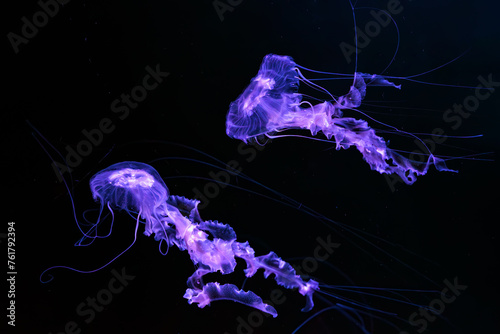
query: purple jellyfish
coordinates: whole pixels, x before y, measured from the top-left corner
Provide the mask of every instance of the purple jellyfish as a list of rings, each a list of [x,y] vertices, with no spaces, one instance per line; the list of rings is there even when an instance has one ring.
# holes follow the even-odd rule
[[[417,175],[425,175],[430,165],[434,165],[438,171],[450,171],[443,160],[430,153],[426,162],[420,165],[404,157],[388,147],[384,139],[376,135],[375,130],[370,127],[366,121],[343,116],[343,109],[357,110],[365,96],[367,86],[388,86],[400,89],[400,85],[396,85],[381,76],[356,72],[348,94],[336,98],[326,90],[305,77],[299,69],[309,70],[296,64],[291,57],[270,54],[265,56],[257,75],[252,79],[250,84],[238,98],[230,104],[226,122],[226,133],[231,137],[246,142],[262,135],[272,138],[278,137],[275,133],[291,129],[309,130],[314,137],[320,132],[329,140],[334,140],[337,150],[355,146],[372,169],[381,173],[391,174],[396,173],[408,184],[415,183]],[[303,95],[298,92],[300,81],[331,96],[332,100],[314,105],[307,101],[302,101]],[[402,134],[417,137],[410,133],[396,130]]]
[[[266,255],[256,257],[248,242],[238,242],[234,230],[228,225],[213,221],[205,221],[201,219],[197,208],[199,201],[169,194],[168,189],[156,170],[147,164],[135,162],[122,162],[113,165],[95,174],[89,182],[94,199],[102,204],[100,217],[105,206],[127,212],[137,219],[134,242],[136,240],[139,223],[144,221],[145,227],[144,232],[146,236],[154,235],[155,240],[167,243],[168,247],[175,245],[181,250],[187,250],[197,269],[187,281],[188,287],[184,295],[190,304],[195,302],[201,308],[209,305],[211,301],[224,299],[231,300],[253,307],[276,317],[277,313],[273,307],[267,304],[257,295],[251,291],[244,291],[232,284],[221,284],[217,282],[203,283],[203,276],[209,273],[217,272],[228,274],[234,271],[237,257],[245,260],[247,267],[244,271],[247,277],[252,277],[259,269],[263,269],[265,278],[274,273],[276,282],[287,289],[297,288],[300,294],[306,296],[306,306],[301,310],[305,312],[312,309],[314,305],[312,297],[313,293],[319,289],[319,284],[313,280],[303,281],[291,265],[279,258],[273,251]],[[83,271],[63,266],[52,267],[44,271],[41,276],[48,270],[56,268],[64,268],[83,273],[89,273],[101,269],[113,261],[131,247],[134,243],[103,267],[90,271]],[[84,233],[86,237],[95,238],[87,233]]]

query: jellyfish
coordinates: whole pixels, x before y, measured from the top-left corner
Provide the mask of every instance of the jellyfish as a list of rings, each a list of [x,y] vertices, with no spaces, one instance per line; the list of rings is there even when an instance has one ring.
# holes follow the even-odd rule
[[[417,304],[401,295],[406,292],[430,293],[435,294],[435,290],[424,290],[377,288],[358,286],[350,278],[329,262],[320,262],[338,274],[340,279],[348,281],[348,285],[335,285],[323,279],[301,273],[301,269],[293,266],[290,262],[297,259],[283,259],[273,252],[258,257],[248,241],[241,243],[232,227],[221,222],[201,219],[198,208],[199,200],[170,194],[164,180],[152,166],[144,163],[128,161],[114,164],[96,173],[90,180],[90,187],[93,198],[100,206],[97,222],[93,224],[86,230],[77,222],[84,235],[75,245],[80,246],[89,246],[84,240],[108,237],[110,233],[105,236],[99,236],[97,232],[106,217],[104,213],[105,209],[109,210],[113,226],[114,218],[114,211],[122,211],[133,217],[136,222],[133,242],[123,251],[99,268],[87,271],[65,266],[53,266],[42,272],[39,280],[46,284],[54,278],[48,272],[59,267],[81,273],[93,273],[102,269],[109,265],[128,250],[135,244],[140,226],[144,226],[143,233],[159,242],[159,249],[162,254],[167,255],[169,247],[176,245],[181,251],[186,250],[195,266],[195,271],[187,280],[187,288],[183,296],[190,304],[194,304],[201,308],[211,305],[212,301],[227,300],[237,302],[263,312],[276,318],[278,314],[275,308],[252,291],[244,289],[245,282],[239,287],[232,283],[204,282],[206,275],[213,273],[225,275],[234,273],[238,258],[246,262],[245,276],[251,279],[261,268],[266,279],[273,274],[277,284],[286,289],[296,289],[305,299],[305,306],[300,310],[313,313],[295,329],[296,331],[318,316],[328,311],[337,311],[358,327],[364,333],[369,333],[366,325],[361,319],[368,317],[381,320],[393,328],[397,328],[395,324],[382,318],[386,316],[398,318],[396,314],[375,308],[366,298],[387,300],[432,311],[428,307]],[[354,229],[345,224],[336,223],[305,205],[262,185],[240,172],[241,179],[264,187],[276,196],[275,200],[314,217],[327,224],[332,223],[346,232],[358,237],[379,250],[383,250],[365,238],[370,235]],[[328,236],[321,241],[321,247],[339,247],[339,245]],[[343,294],[355,294],[363,298],[359,300]],[[315,307],[314,297],[323,303]],[[162,245],[167,245],[167,252],[162,251]],[[400,260],[392,256],[390,257],[401,264]],[[330,251],[324,248],[325,253]]]
[[[236,234],[230,226],[219,222],[201,219],[197,207],[200,201],[170,194],[167,187],[156,170],[147,164],[129,161],[117,163],[95,174],[89,182],[93,198],[101,204],[100,213],[106,207],[127,212],[136,218],[134,243],[136,239],[139,223],[144,222],[144,235],[149,236],[153,235],[155,240],[188,252],[192,261],[197,268],[187,281],[188,288],[184,295],[190,304],[197,304],[201,309],[215,300],[232,300],[265,312],[276,318],[277,312],[274,307],[266,303],[252,291],[245,291],[232,284],[220,284],[216,282],[204,283],[203,278],[208,273],[219,272],[224,275],[234,272],[237,258],[244,260],[247,267],[244,271],[246,277],[252,277],[261,268],[266,279],[273,273],[277,284],[287,289],[295,289],[306,298],[306,304],[302,311],[306,312],[314,308],[313,293],[319,289],[318,283],[311,279],[304,281],[290,264],[284,261],[273,252],[257,257],[248,242],[238,242]],[[51,267],[42,273],[40,279],[49,270],[56,268],[64,268],[83,273],[91,273],[106,266],[90,271],[83,271],[63,266]],[[85,237],[94,238],[92,234],[84,233]]]
[[[345,109],[356,110],[365,97],[367,86],[384,86],[398,89],[402,88],[380,75],[354,72],[353,82],[347,94],[336,98],[325,89],[308,79],[302,74],[301,69],[308,70],[307,68],[297,65],[291,57],[272,54],[268,54],[264,58],[257,75],[251,81],[249,85],[237,99],[230,104],[226,119],[226,134],[235,139],[240,139],[246,143],[250,140],[256,140],[261,136],[272,138],[279,137],[276,133],[292,129],[307,130],[315,137],[321,132],[329,141],[333,139],[337,150],[346,149],[352,146],[356,147],[372,170],[387,174],[398,174],[406,184],[414,184],[417,176],[426,174],[432,164],[439,171],[455,171],[448,168],[444,160],[433,155],[430,151],[427,161],[423,164],[419,164],[405,157],[388,147],[387,142],[372,129],[365,120],[342,116]],[[298,92],[300,81],[331,96],[331,100],[316,104],[303,100],[303,95]],[[420,139],[413,134],[392,128],[398,132]]]

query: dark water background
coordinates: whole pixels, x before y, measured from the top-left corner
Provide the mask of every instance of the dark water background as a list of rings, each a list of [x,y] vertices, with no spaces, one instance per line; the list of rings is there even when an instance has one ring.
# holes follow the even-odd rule
[[[447,136],[485,135],[477,139],[448,139],[436,148],[436,155],[453,156],[475,155],[478,160],[450,160],[449,165],[460,173],[437,172],[434,168],[410,187],[400,182],[391,186],[384,176],[370,170],[356,150],[335,151],[330,144],[298,138],[277,139],[257,151],[225,135],[225,116],[229,105],[256,74],[262,58],[269,53],[291,55],[299,65],[324,71],[353,73],[354,57],[349,63],[339,47],[342,42],[352,44],[354,32],[351,10],[347,1],[233,1],[232,10],[218,15],[212,1],[106,1],[70,1],[15,53],[6,36],[4,65],[7,90],[2,114],[5,193],[2,232],[10,221],[16,221],[16,328],[8,327],[10,333],[290,333],[313,313],[331,305],[319,300],[312,313],[300,313],[304,300],[296,291],[285,291],[286,302],[276,306],[279,318],[266,317],[242,305],[223,300],[201,310],[182,299],[193,266],[187,254],[172,248],[166,257],[160,255],[155,241],[140,234],[135,247],[103,271],[85,275],[63,270],[54,271],[55,278],[49,285],[38,282],[39,274],[52,264],[92,270],[108,261],[133,241],[134,220],[118,214],[112,235],[87,247],[72,247],[80,235],[73,218],[70,200],[46,153],[33,137],[28,121],[63,155],[86,139],[82,131],[96,129],[103,119],[110,119],[114,128],[72,169],[72,188],[78,216],[88,209],[97,208],[88,189],[89,177],[102,168],[123,160],[150,162],[156,159],[178,157],[210,161],[208,157],[180,145],[192,147],[225,162],[236,161],[245,174],[338,222],[371,234],[372,247],[342,229],[333,230],[305,212],[230,186],[248,188],[261,194],[265,190],[232,175],[229,186],[220,187],[201,211],[202,217],[229,223],[242,241],[248,240],[259,255],[272,251],[296,265],[312,255],[321,236],[342,244],[311,276],[328,284],[439,290],[455,278],[468,287],[453,303],[447,304],[442,317],[428,322],[426,333],[482,333],[499,331],[498,240],[498,166],[493,153],[499,148],[499,91],[493,92],[466,118],[444,121],[443,112],[475,95],[474,89],[440,87],[397,80],[404,87],[399,91],[386,88],[370,88],[365,102],[385,107],[362,106],[371,116],[407,131],[422,133],[441,128]],[[399,51],[385,75],[404,76],[425,72],[466,53],[456,61],[418,79],[442,84],[478,86],[480,76],[500,82],[499,54],[498,3],[490,1],[415,1],[401,1],[401,12],[394,15],[400,34]],[[165,179],[171,193],[193,198],[197,188],[202,194],[216,168],[191,161],[166,159],[152,163]],[[380,74],[391,61],[399,41],[393,24],[381,29],[359,53],[358,71]],[[384,315],[396,328],[367,316],[365,326],[372,333],[418,333],[419,327],[404,322],[419,307],[359,296],[355,299],[379,310],[397,313],[403,321]],[[111,103],[142,83],[148,65],[170,74],[128,115],[112,112]],[[108,286],[114,269],[135,277],[92,319],[79,315],[76,308]],[[327,310],[298,333],[362,333],[342,313]],[[34,0],[4,11],[5,31],[20,34],[23,16],[30,18],[41,8]],[[264,280],[260,272],[244,285],[267,300],[276,285],[272,279]],[[224,277],[213,275],[211,279],[242,285],[244,264],[239,263],[234,274]],[[411,152],[419,147],[412,141],[392,135],[390,146]],[[421,305],[427,305],[440,294],[407,293],[403,295]],[[374,19],[369,9],[357,9],[356,16],[361,32]],[[348,91],[349,81],[324,84],[336,96]],[[363,1],[356,6],[386,9],[388,1]],[[73,320],[75,330],[64,329]],[[63,161],[49,148],[57,162]]]

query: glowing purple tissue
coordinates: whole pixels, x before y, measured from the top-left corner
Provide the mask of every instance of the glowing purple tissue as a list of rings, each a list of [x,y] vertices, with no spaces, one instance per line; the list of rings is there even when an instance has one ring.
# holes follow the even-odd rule
[[[347,94],[336,98],[323,88],[304,77],[300,70],[309,70],[296,64],[291,57],[270,54],[265,56],[257,75],[239,97],[230,104],[226,122],[226,132],[231,137],[245,142],[262,135],[272,138],[280,137],[274,133],[292,129],[300,129],[309,130],[314,137],[320,132],[329,140],[334,140],[337,150],[355,146],[372,169],[385,174],[397,173],[408,185],[414,183],[417,175],[424,175],[432,164],[440,171],[450,171],[443,160],[430,153],[426,162],[422,164],[409,160],[387,147],[385,140],[377,135],[366,121],[343,116],[343,109],[357,110],[366,94],[366,85],[401,88],[381,76],[355,72],[353,78],[353,82]],[[331,100],[314,105],[307,101],[302,101],[303,95],[298,92],[300,81],[330,96]],[[408,132],[397,131],[406,135],[415,136]]]
[[[263,256],[255,256],[254,251],[247,242],[242,243],[237,241],[236,234],[230,226],[216,221],[205,221],[201,219],[197,208],[199,201],[169,194],[168,189],[160,176],[154,168],[146,164],[135,162],[121,162],[113,165],[95,174],[89,182],[94,199],[101,203],[101,214],[105,207],[126,211],[137,219],[135,233],[137,234],[139,223],[144,221],[145,225],[144,235],[154,235],[155,240],[165,243],[169,246],[175,245],[181,250],[187,250],[197,269],[187,281],[188,287],[184,295],[190,304],[195,302],[201,308],[209,305],[211,301],[224,299],[231,300],[253,307],[276,317],[277,313],[273,307],[263,302],[261,298],[251,291],[244,291],[232,284],[220,284],[216,282],[203,283],[203,275],[214,272],[228,274],[234,271],[237,257],[246,261],[245,275],[251,278],[259,269],[263,269],[265,278],[274,273],[276,282],[287,289],[297,288],[300,294],[306,296],[306,306],[301,310],[310,311],[314,305],[312,298],[313,293],[320,288],[315,280],[303,281],[290,264],[282,260],[273,252]],[[97,237],[84,232],[87,238]],[[94,272],[76,270],[68,267],[62,267],[81,272]],[[98,222],[91,230],[96,230]]]

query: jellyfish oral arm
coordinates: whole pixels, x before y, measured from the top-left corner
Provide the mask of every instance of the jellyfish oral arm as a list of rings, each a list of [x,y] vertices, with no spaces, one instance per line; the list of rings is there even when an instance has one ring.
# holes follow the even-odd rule
[[[280,285],[288,289],[298,288],[300,294],[306,296],[306,306],[301,310],[306,312],[312,309],[314,305],[312,297],[313,293],[320,288],[318,284],[315,280],[303,281],[290,264],[282,260],[273,252],[263,256],[254,257],[254,250],[249,246],[248,242],[242,243],[231,241],[231,251],[226,247],[226,252],[219,258],[225,258],[232,257],[230,262],[235,264],[231,266],[230,271],[233,271],[236,264],[233,257],[239,257],[245,260],[248,268],[244,270],[247,277],[252,277],[260,268],[264,269],[264,278],[274,273],[276,282]],[[235,285],[231,284],[220,285],[216,282],[187,289],[184,298],[188,299],[188,303],[197,303],[200,308],[210,304],[211,301],[222,299],[228,299],[253,307],[277,317],[277,312],[273,307],[264,303],[260,297],[250,291],[245,291],[238,289]],[[192,286],[200,284],[202,276],[209,272],[213,272],[215,268],[198,270],[189,280]]]
[[[455,171],[448,168],[443,160],[429,153],[429,157],[426,163],[419,166],[389,148],[384,139],[376,134],[366,121],[353,118],[332,116],[333,115],[339,115],[341,111],[338,105],[334,105],[328,102],[324,102],[298,112],[284,114],[281,123],[284,128],[308,129],[314,137],[321,131],[328,140],[334,139],[337,150],[349,148],[354,145],[362,155],[364,160],[368,163],[371,169],[386,174],[398,174],[404,182],[408,184],[413,184],[416,180],[416,176],[426,174],[430,166],[434,165],[437,170],[442,171]]]
[[[250,291],[239,290],[235,285],[230,284],[220,285],[216,282],[203,285],[202,278],[206,273],[220,271],[223,275],[233,272],[236,265],[236,257],[243,259],[247,265],[245,271],[246,277],[252,277],[260,268],[264,269],[264,278],[274,273],[276,282],[287,289],[297,288],[301,294],[306,297],[306,306],[301,310],[308,311],[314,306],[312,298],[313,293],[320,288],[315,280],[303,281],[290,264],[282,260],[273,252],[263,256],[255,257],[253,249],[249,246],[248,242],[242,243],[236,241],[236,236],[233,231],[232,237],[225,240],[216,237],[211,240],[207,240],[207,234],[193,224],[188,228],[190,237],[185,240],[192,260],[196,264],[202,265],[188,280],[189,286],[184,296],[191,303],[196,303],[202,308],[214,300],[223,299],[228,299],[259,309],[276,317],[277,313],[271,306],[264,303],[261,298]],[[221,223],[212,224],[210,224],[211,233],[216,235],[220,232],[226,236],[229,226]]]
[[[187,290],[184,296],[190,304],[195,302],[201,308],[209,305],[211,301],[222,300],[231,300],[255,308],[272,315],[273,317],[277,317],[277,311],[271,306],[263,302],[261,298],[251,291],[247,291],[239,290],[234,284],[227,284],[221,285],[216,282],[214,283],[208,283],[200,290],[196,291],[192,289]]]
[[[268,313],[276,317],[277,313],[273,307],[263,302],[261,298],[251,291],[244,291],[232,284],[221,285],[217,282],[203,283],[203,276],[209,273],[219,272],[225,275],[233,272],[237,264],[236,258],[244,259],[248,267],[244,271],[247,277],[252,277],[259,269],[263,269],[264,277],[274,274],[276,282],[287,289],[298,289],[299,293],[306,297],[306,306],[301,310],[308,311],[314,306],[312,298],[313,293],[320,288],[315,280],[303,281],[290,264],[282,260],[273,252],[263,256],[254,257],[255,252],[250,246],[248,242],[242,243],[236,241],[237,237],[233,229],[228,225],[214,221],[204,221],[200,218],[197,208],[198,202],[177,196],[172,196],[171,200],[163,208],[163,212],[156,214],[162,219],[150,219],[146,235],[154,234],[156,240],[176,245],[182,250],[187,250],[192,261],[198,268],[188,280],[188,288],[183,296],[191,303],[196,303],[201,308],[209,305],[211,301],[220,300],[232,300],[250,306]],[[178,207],[188,208],[189,215],[182,214]]]
[[[237,243],[237,251],[238,257],[243,258],[247,264],[247,269],[244,270],[247,277],[252,277],[260,268],[264,269],[264,277],[268,278],[270,274],[275,274],[275,279],[278,284],[288,289],[297,288],[302,295],[306,297],[306,306],[301,310],[305,312],[311,310],[314,305],[312,298],[314,292],[319,289],[318,283],[312,279],[306,282],[298,275],[290,264],[284,261],[273,252],[259,257],[254,257],[253,249],[251,249],[248,243]]]

